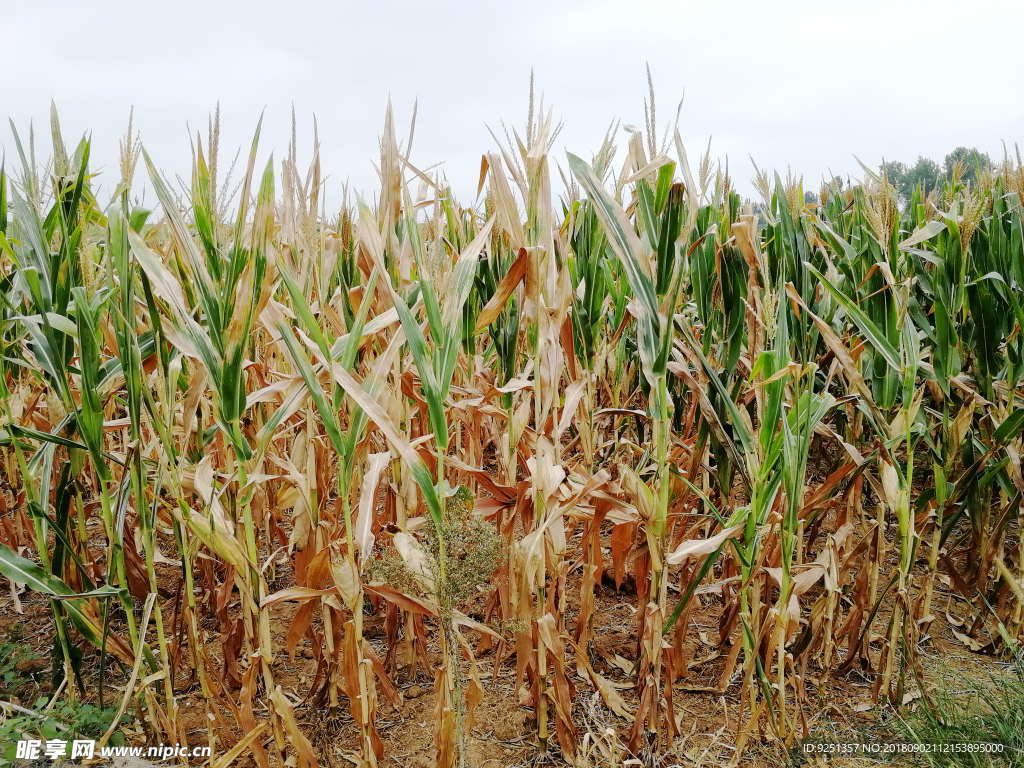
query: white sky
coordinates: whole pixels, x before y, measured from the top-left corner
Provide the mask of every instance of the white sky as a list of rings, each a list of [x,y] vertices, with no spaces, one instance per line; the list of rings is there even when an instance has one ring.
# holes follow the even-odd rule
[[[5,68],[0,103],[27,142],[29,119],[35,120],[38,154],[48,154],[48,116],[51,97],[57,104],[69,152],[85,130],[93,131],[93,170],[101,170],[101,205],[117,182],[117,146],[131,106],[145,146],[159,168],[188,177],[191,159],[188,126],[206,133],[206,116],[219,100],[222,112],[222,170],[240,145],[247,152],[259,115],[266,110],[259,162],[286,154],[292,103],[297,113],[301,167],[311,156],[313,114],[318,121],[329,202],[338,204],[343,181],[372,195],[379,185],[373,167],[388,96],[393,101],[400,140],[407,134],[414,99],[420,106],[411,161],[422,168],[439,162],[465,205],[475,193],[481,154],[495,147],[485,125],[500,131],[500,119],[521,130],[525,122],[530,68],[535,69],[537,90],[566,123],[552,153],[565,169],[566,149],[589,159],[613,118],[642,127],[646,61],[654,74],[659,123],[670,120],[685,89],[681,131],[693,164],[711,141],[713,157],[729,156],[732,175],[742,192],[752,195],[750,154],[761,166],[804,174],[807,188],[816,190],[827,171],[860,176],[854,154],[874,167],[882,159],[912,161],[920,154],[939,160],[956,145],[976,146],[1001,159],[1003,142],[1024,141],[1024,45],[1024,4],[1017,2],[824,2],[657,2],[653,0],[548,3],[528,1],[351,2],[182,0],[130,2],[0,0],[0,34]],[[0,133],[9,172],[18,165],[10,129],[4,121]],[[620,135],[618,160],[624,156],[626,135]]]

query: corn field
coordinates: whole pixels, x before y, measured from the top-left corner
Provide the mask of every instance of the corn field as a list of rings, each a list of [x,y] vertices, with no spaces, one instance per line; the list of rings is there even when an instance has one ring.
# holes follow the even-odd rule
[[[33,592],[45,598],[61,697],[111,702],[136,720],[147,742],[210,745],[213,765],[374,767],[387,759],[380,723],[404,709],[410,682],[424,682],[432,699],[431,758],[439,768],[469,765],[479,703],[500,678],[508,682],[506,708],[528,712],[525,737],[537,757],[581,766],[655,762],[688,732],[686,698],[706,693],[728,701],[733,763],[756,741],[792,746],[807,737],[834,682],[854,673],[867,682],[875,708],[898,707],[927,692],[920,658],[953,598],[963,620],[955,633],[974,650],[1008,655],[1024,641],[1024,474],[1024,332],[1024,170],[1018,154],[966,184],[961,165],[934,192],[901,200],[882,167],[853,186],[830,182],[807,204],[802,180],[754,169],[758,201],[742,201],[727,170],[707,154],[691,167],[678,126],[657,126],[652,93],[646,129],[611,130],[591,159],[552,153],[559,126],[542,107],[482,156],[477,198],[459,203],[441,173],[414,166],[413,133],[400,137],[389,105],[380,142],[379,190],[348,194],[338,214],[327,211],[317,138],[308,170],[298,168],[295,134],[283,160],[268,154],[256,134],[237,185],[218,161],[219,114],[194,142],[191,180],[169,182],[128,127],[118,169],[93,176],[88,138],[69,151],[53,110],[51,160],[37,164],[34,134],[0,172],[0,469],[0,571],[10,583],[11,616]],[[606,619],[597,595],[617,591],[632,615],[629,658],[602,651]],[[283,669],[306,651],[310,660],[301,688],[282,684]],[[332,720],[350,725],[332,753],[317,735]],[[714,626],[694,651],[695,619],[711,610]],[[109,202],[96,196],[97,179],[121,173]],[[132,186],[138,169],[156,210],[144,208]],[[714,657],[714,676],[694,674]]]

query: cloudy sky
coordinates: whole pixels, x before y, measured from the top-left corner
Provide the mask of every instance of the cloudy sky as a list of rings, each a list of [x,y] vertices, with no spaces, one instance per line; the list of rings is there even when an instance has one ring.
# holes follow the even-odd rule
[[[729,160],[733,178],[750,195],[751,163],[801,173],[812,190],[826,173],[860,175],[854,155],[869,163],[929,156],[939,160],[956,145],[976,146],[1001,158],[1003,142],[1024,141],[1024,46],[1019,45],[1024,3],[864,0],[854,3],[733,0],[727,3],[639,0],[576,2],[491,1],[371,2],[176,0],[165,2],[2,0],[0,33],[6,68],[0,103],[24,137],[34,119],[40,156],[47,145],[50,99],[57,104],[68,145],[88,130],[93,136],[93,167],[106,191],[117,183],[117,145],[132,107],[146,149],[162,170],[187,176],[191,157],[188,129],[205,131],[207,114],[219,101],[222,112],[222,158],[249,144],[261,111],[265,116],[260,156],[285,154],[295,107],[302,165],[310,159],[314,115],[318,123],[329,198],[339,201],[343,182],[372,194],[378,182],[373,167],[388,97],[393,103],[400,136],[406,135],[415,100],[420,104],[411,161],[422,168],[437,163],[463,198],[474,195],[481,154],[495,148],[486,126],[525,124],[531,67],[538,91],[566,124],[553,151],[563,166],[566,149],[589,158],[614,118],[642,127],[647,63],[656,87],[658,123],[666,124],[685,91],[680,129],[693,160],[712,138],[712,156]],[[0,129],[9,170],[17,158],[7,122]]]

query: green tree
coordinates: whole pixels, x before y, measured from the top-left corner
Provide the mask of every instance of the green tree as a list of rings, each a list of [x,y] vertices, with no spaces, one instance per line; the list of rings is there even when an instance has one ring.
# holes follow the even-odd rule
[[[988,154],[982,152],[974,147],[968,148],[960,146],[944,157],[944,173],[947,178],[952,178],[953,169],[957,161],[961,161],[966,168],[961,179],[965,182],[976,182],[978,170],[983,170],[991,167],[991,160]]]
[[[922,156],[918,156],[916,163],[908,169],[905,178],[906,188],[900,192],[905,194],[907,200],[909,200],[913,189],[920,184],[926,194],[936,187],[941,174],[940,166],[936,161]]]
[[[902,201],[904,202],[909,199],[906,180],[910,168],[906,163],[899,161],[882,162],[882,164],[879,168],[880,173],[884,174],[887,179],[897,190]]]
[[[937,162],[929,158],[918,156],[916,163],[911,165],[898,161],[886,163],[884,168],[889,181],[897,189],[901,202],[905,205],[909,202],[914,188],[920,184],[926,194],[934,189],[943,171]]]

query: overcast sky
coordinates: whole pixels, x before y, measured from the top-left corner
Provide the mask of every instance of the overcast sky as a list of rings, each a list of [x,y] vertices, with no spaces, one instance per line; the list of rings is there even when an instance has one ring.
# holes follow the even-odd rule
[[[318,123],[329,199],[339,201],[343,181],[372,195],[378,184],[374,166],[387,98],[393,101],[400,139],[407,134],[414,100],[420,104],[411,161],[421,168],[438,163],[462,198],[475,194],[481,153],[495,149],[487,125],[500,132],[500,120],[521,129],[526,119],[530,70],[535,70],[537,90],[565,123],[552,154],[565,168],[565,150],[590,158],[613,118],[642,127],[647,62],[656,87],[658,122],[664,125],[686,91],[680,129],[694,164],[712,136],[712,156],[728,159],[740,191],[750,194],[751,155],[761,166],[803,174],[810,190],[828,173],[860,175],[854,155],[874,166],[882,159],[912,161],[920,154],[938,159],[957,145],[976,146],[1001,159],[1004,139],[1011,151],[1024,132],[1024,4],[1017,2],[827,2],[658,2],[650,0],[563,2],[439,0],[435,2],[186,1],[132,2],[0,0],[0,37],[5,67],[0,103],[27,142],[29,120],[35,120],[38,154],[48,154],[49,100],[56,101],[69,150],[85,130],[93,133],[93,162],[107,195],[117,183],[117,147],[132,105],[145,147],[161,169],[187,176],[192,161],[188,129],[206,131],[206,116],[219,100],[222,112],[222,168],[241,144],[247,150],[260,113],[265,110],[261,165],[272,150],[278,161],[286,152],[293,103],[297,114],[301,166],[310,160],[314,114]],[[0,130],[9,171],[18,160],[6,120]]]

